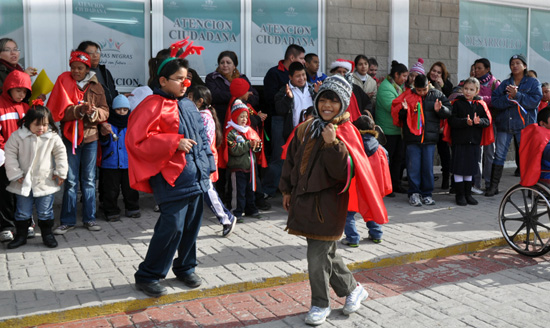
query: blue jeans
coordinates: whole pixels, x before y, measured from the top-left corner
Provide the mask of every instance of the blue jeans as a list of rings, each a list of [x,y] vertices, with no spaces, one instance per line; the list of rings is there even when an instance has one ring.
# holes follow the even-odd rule
[[[284,117],[280,116],[273,116],[271,126],[271,141],[272,151],[271,156],[267,170],[263,180],[263,192],[273,196],[277,191],[282,170],[283,162],[281,158],[282,152],[282,147],[286,141],[283,137]]]
[[[96,184],[96,169],[97,141],[82,144],[77,147],[73,156],[71,142],[65,138],[63,138],[67,153],[69,168],[67,178],[64,184],[64,189],[60,221],[62,225],[74,226],[76,224],[77,190],[78,183],[79,181],[83,199],[82,210],[83,222],[95,221],[96,217]]]
[[[360,240],[360,236],[358,232],[355,224],[355,220],[354,216],[357,212],[348,212],[347,214],[345,227],[344,230],[346,238],[350,243],[354,244],[358,244]],[[366,224],[369,231],[369,235],[374,239],[382,239],[382,226],[373,221],[367,221]]]
[[[495,156],[493,162],[494,165],[498,165],[503,166],[506,159],[506,156],[508,152],[511,141],[514,136],[518,139],[518,143],[520,142],[521,132],[513,133],[497,131],[495,138]]]
[[[53,210],[54,194],[52,194],[40,197],[33,197],[32,190],[29,196],[15,195],[17,200],[16,204],[15,221],[22,221],[31,219],[33,214],[33,205],[35,205],[38,218],[38,220],[54,220],[54,215]]]
[[[183,276],[188,275],[194,272],[197,265],[196,252],[196,241],[201,224],[203,212],[203,194],[201,194],[170,202],[159,203],[160,212],[160,216],[155,226],[153,235],[150,242],[145,259],[139,266],[138,270],[135,274],[135,281],[142,283],[157,282],[161,279],[165,278],[172,264],[172,270],[176,276]],[[178,256],[174,259],[177,250]]]
[[[425,197],[431,196],[434,188],[433,163],[435,150],[435,144],[410,144],[406,146],[407,168],[407,172],[409,183],[408,195],[410,196],[414,193],[418,193]]]

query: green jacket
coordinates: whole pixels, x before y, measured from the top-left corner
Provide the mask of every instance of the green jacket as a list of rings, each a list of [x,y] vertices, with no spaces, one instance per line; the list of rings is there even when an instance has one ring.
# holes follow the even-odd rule
[[[391,114],[391,109],[392,101],[399,96],[397,91],[389,80],[386,77],[383,82],[379,86],[377,94],[375,112],[375,120],[376,124],[380,126],[384,132],[385,135],[401,135],[401,128],[394,125],[393,120]]]
[[[236,130],[234,129],[229,132],[227,137],[228,155],[228,159],[227,168],[234,170],[250,171],[251,164],[250,153],[250,141],[248,140]],[[257,152],[261,151],[261,147],[253,151]]]

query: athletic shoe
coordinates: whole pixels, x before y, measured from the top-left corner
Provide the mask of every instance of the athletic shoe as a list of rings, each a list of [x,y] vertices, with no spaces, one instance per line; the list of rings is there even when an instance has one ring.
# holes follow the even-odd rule
[[[5,231],[0,232],[0,242],[5,242],[12,241],[13,239],[13,235],[12,231],[8,230],[3,230]]]
[[[58,235],[62,235],[71,230],[74,229],[74,226],[62,225],[59,226],[53,230],[53,234]]]
[[[231,219],[231,223],[229,224],[224,224],[223,227],[222,235],[223,237],[227,237],[232,232],[235,227],[237,221],[236,217],[233,216]]]
[[[416,193],[414,193],[410,196],[409,201],[409,205],[417,207],[422,206],[422,203],[420,194]]]
[[[435,202],[431,196],[425,196],[427,197],[422,197],[422,203],[425,205],[435,205]]]
[[[343,314],[348,315],[357,311],[360,307],[362,302],[368,298],[368,292],[358,283],[356,287],[346,298],[345,304],[343,308]]]
[[[360,245],[357,243],[352,243],[347,239],[345,238],[341,240],[341,243],[344,245],[346,245],[350,247],[356,248]]]
[[[306,324],[315,326],[320,325],[325,322],[331,311],[330,307],[325,308],[321,308],[316,306],[312,306],[305,318],[305,322]]]
[[[94,221],[83,222],[84,227],[85,227],[90,231],[100,231],[101,229],[101,227]]]
[[[476,194],[477,195],[481,195],[485,193],[480,189],[474,186],[472,186],[472,190],[471,188],[472,193]]]

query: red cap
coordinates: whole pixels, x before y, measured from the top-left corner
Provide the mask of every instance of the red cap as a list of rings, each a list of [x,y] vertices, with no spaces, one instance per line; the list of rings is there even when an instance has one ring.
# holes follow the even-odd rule
[[[230,92],[233,97],[238,98],[244,95],[249,91],[250,87],[248,81],[242,78],[236,78],[234,79],[233,79],[230,85]]]

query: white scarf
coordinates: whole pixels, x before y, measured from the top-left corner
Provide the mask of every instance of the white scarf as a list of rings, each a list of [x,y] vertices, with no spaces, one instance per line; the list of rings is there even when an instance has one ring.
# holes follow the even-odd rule
[[[235,123],[231,120],[227,123],[226,129],[232,127],[238,131],[242,133],[246,133],[250,127],[251,126],[241,126]]]
[[[87,84],[88,84],[91,79],[96,73],[92,71],[91,71],[80,81],[78,81],[76,82],[78,86],[82,89],[84,89],[86,85]]]

